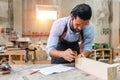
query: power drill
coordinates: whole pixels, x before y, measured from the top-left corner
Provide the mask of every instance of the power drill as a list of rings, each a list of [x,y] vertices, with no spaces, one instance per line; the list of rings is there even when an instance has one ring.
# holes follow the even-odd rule
[[[11,71],[11,66],[6,63],[2,63],[0,66],[0,74],[9,74]]]

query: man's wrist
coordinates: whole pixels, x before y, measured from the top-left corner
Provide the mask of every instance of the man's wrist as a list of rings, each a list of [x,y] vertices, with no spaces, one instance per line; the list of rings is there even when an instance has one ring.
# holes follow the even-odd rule
[[[63,58],[63,51],[60,51],[59,54],[59,58]]]
[[[81,56],[83,57],[87,57],[82,53]]]
[[[83,50],[81,53],[82,56],[84,57],[88,57],[90,55],[90,51],[86,50]]]

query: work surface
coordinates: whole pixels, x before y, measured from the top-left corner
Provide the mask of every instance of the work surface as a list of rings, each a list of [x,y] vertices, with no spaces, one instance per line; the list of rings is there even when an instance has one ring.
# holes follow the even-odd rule
[[[6,75],[0,75],[0,80],[101,80],[94,76],[86,73],[80,70],[76,69],[75,69],[68,71],[54,74],[48,75],[46,76],[40,73],[39,72],[32,75],[29,74],[34,71],[33,70],[33,69],[46,67],[56,65],[54,64],[35,64],[29,65],[31,64],[28,64],[24,65],[11,65],[12,69],[11,73]],[[69,66],[74,66],[74,64],[69,64]]]

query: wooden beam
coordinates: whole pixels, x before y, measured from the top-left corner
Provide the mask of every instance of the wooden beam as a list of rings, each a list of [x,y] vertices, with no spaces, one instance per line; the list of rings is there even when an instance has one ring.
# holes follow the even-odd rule
[[[119,19],[120,15],[120,1],[118,0],[112,0],[112,11],[113,9],[112,13],[113,11],[112,15],[112,19],[111,32],[112,32],[111,35],[111,46],[112,48],[116,48],[120,43],[120,35],[119,37],[120,33],[120,17]]]
[[[75,61],[75,67],[83,71],[87,72],[87,73],[95,76],[101,79],[102,80],[117,80],[117,68],[118,66],[119,68],[120,64],[116,63],[117,64],[108,64],[101,62],[96,61],[91,59],[85,58],[77,58]]]

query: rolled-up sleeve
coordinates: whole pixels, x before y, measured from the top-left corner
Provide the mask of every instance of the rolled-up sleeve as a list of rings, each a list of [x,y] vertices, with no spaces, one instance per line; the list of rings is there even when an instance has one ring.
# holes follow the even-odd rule
[[[88,26],[84,27],[83,32],[83,38],[84,36],[83,40],[84,38],[83,46],[83,50],[93,51],[92,50],[92,46],[94,38],[94,27],[92,23],[90,26]]]
[[[61,23],[58,22],[60,21],[57,21],[53,23],[50,33],[49,37],[47,42],[46,51],[49,57],[50,50],[52,49],[56,49],[58,43],[59,37],[62,33],[63,29]]]

